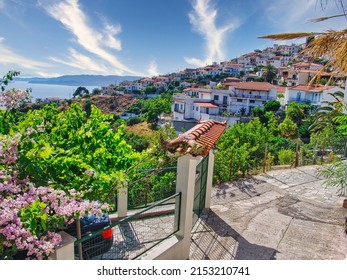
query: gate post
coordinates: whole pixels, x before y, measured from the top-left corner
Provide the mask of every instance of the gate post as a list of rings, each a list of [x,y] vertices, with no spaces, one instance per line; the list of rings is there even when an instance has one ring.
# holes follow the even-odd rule
[[[205,208],[210,208],[211,202],[211,196],[213,179],[214,163],[214,152],[212,148],[209,152],[208,169],[207,180],[206,191],[205,204]]]
[[[123,187],[118,189],[117,202],[117,213],[119,218],[122,218],[127,216],[127,209],[128,191],[127,187]]]
[[[61,232],[57,233],[61,235],[62,239],[61,243],[59,245],[55,247],[55,251],[50,255],[49,259],[52,260],[74,260],[74,241],[77,239],[62,230]]]
[[[201,159],[201,156],[197,157],[194,157],[190,155],[186,155],[178,158],[177,169],[176,188],[176,192],[181,192],[181,204],[180,213],[179,230],[176,235],[183,239],[181,240],[182,244],[180,252],[177,253],[181,256],[175,256],[179,259],[188,259],[189,257],[191,234],[193,215],[194,193],[196,173],[196,167],[198,163]]]

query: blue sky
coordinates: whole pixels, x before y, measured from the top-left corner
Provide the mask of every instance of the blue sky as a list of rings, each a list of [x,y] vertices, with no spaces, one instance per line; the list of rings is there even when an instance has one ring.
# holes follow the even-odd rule
[[[328,0],[328,5],[322,8],[319,0],[143,0],[0,0],[0,75],[4,75],[9,70],[21,71],[21,77],[43,76],[48,77],[70,74],[131,75],[152,76],[207,65],[214,61],[218,62],[228,60],[258,48],[261,49],[274,45],[272,40],[257,39],[258,36],[275,33],[303,31],[316,31],[345,28],[347,19],[341,18],[318,23],[307,23],[308,19],[337,13],[335,0]]]

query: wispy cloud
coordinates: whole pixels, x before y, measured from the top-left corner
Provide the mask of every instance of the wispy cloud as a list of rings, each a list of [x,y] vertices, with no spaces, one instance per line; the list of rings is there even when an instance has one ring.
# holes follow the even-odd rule
[[[0,10],[4,9],[5,7],[5,0],[0,0]]]
[[[82,54],[78,52],[75,49],[71,48],[69,50],[69,55],[63,58],[64,59],[54,57],[50,57],[49,59],[55,62],[63,64],[74,68],[81,69],[86,72],[96,72],[104,74],[109,74],[108,68],[103,65],[94,61],[89,57]]]
[[[225,53],[223,47],[224,42],[226,38],[227,33],[236,29],[240,24],[235,20],[229,22],[222,26],[218,27],[216,23],[217,17],[217,9],[211,4],[211,0],[192,0],[193,11],[189,13],[189,20],[193,27],[196,32],[202,35],[205,41],[205,48],[206,50],[204,59],[186,57],[185,59],[187,63],[197,66],[203,66],[211,63],[214,61],[221,61],[225,59]]]
[[[265,11],[270,21],[275,24],[279,24],[283,28],[290,28],[299,24],[303,23],[309,19],[308,14],[314,10],[317,2],[316,0],[306,0],[304,5],[301,0],[281,0],[280,3],[271,1],[269,1],[268,5]]]
[[[90,53],[99,57],[111,65],[112,70],[118,74],[122,74],[126,73],[133,74],[137,74],[136,72],[125,65],[107,48],[121,50],[121,42],[115,37],[121,30],[120,25],[115,25],[107,24],[102,32],[97,31],[90,26],[88,18],[82,10],[77,0],[66,0],[52,3],[51,1],[44,1],[40,0],[41,6],[47,11],[50,16],[63,24],[65,28],[73,34],[77,43]]]
[[[4,38],[0,36],[0,52],[1,54],[0,59],[0,63],[3,64],[8,64],[12,66],[10,67],[16,67],[16,70],[22,71],[23,70],[29,70],[35,72],[35,73],[40,75],[40,72],[44,71],[44,69],[48,68],[52,65],[45,63],[30,59],[27,58],[18,54],[10,48],[4,44]]]
[[[121,52],[122,48],[121,41],[115,36],[121,33],[122,29],[120,24],[111,24],[104,16],[100,15],[100,17],[102,21],[104,26],[104,30],[103,34],[104,38],[103,43],[105,47],[113,48],[114,49]]]
[[[159,75],[158,68],[157,64],[155,59],[153,59],[150,61],[150,65],[148,69],[147,68],[147,73],[152,76],[157,76]]]
[[[323,29],[334,28],[340,29],[342,27],[337,22],[345,21],[345,18],[317,23],[309,23],[309,19],[320,17],[326,15],[334,15],[337,11],[337,7],[334,1],[327,2],[323,7],[320,5],[320,1],[314,0],[305,0],[305,4],[300,0],[284,0],[276,1],[268,0],[266,4],[265,13],[270,23],[282,32],[307,31],[314,31]],[[323,5],[326,2],[322,1]]]

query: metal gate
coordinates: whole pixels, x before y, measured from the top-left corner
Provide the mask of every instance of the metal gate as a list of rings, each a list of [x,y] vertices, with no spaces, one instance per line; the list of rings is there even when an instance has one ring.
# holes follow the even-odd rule
[[[171,196],[120,220],[108,226],[93,232],[87,232],[85,236],[74,242],[75,248],[75,259],[100,259],[104,260],[135,259],[142,255],[150,249],[179,231],[179,226],[181,202],[181,193],[177,193]]]
[[[208,166],[209,156],[207,156],[197,165],[196,172],[196,176],[194,194],[193,215],[193,227],[203,210],[205,206],[206,189],[207,185]]]

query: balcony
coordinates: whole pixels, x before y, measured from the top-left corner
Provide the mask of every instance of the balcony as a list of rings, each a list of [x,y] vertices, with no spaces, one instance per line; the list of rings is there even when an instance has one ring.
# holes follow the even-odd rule
[[[293,102],[305,104],[311,105],[312,104],[316,104],[319,102],[315,100],[314,101],[309,99],[295,98],[291,98],[290,97],[289,102]]]
[[[232,93],[234,94],[229,94],[229,97],[234,98],[246,99],[261,100],[274,100],[275,98],[268,96],[259,95],[245,94],[238,94]]]
[[[180,110],[182,109],[176,109],[175,107],[174,112],[182,114],[186,113],[185,112],[185,110],[184,109]]]

